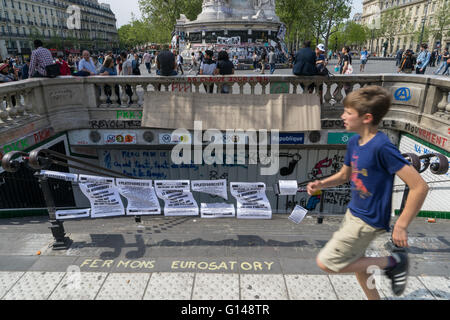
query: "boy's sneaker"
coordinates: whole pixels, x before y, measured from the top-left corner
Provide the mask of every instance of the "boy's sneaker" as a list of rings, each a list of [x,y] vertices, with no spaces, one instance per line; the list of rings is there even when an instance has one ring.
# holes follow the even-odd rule
[[[409,262],[407,254],[405,251],[392,251],[392,257],[396,260],[396,264],[393,268],[385,269],[385,273],[387,277],[391,279],[392,289],[394,294],[398,296],[404,292],[406,286],[409,269]]]

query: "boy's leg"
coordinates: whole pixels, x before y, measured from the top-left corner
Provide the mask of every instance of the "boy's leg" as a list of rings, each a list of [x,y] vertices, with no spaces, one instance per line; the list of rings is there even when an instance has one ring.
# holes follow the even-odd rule
[[[365,272],[359,272],[355,273],[357,279],[364,292],[369,300],[380,300],[380,296],[376,288],[377,287],[370,287],[368,283],[369,279],[372,275]]]
[[[392,288],[395,295],[400,295],[405,289],[408,272],[408,258],[406,253],[394,252],[388,257],[365,257],[364,255],[367,248],[377,235],[386,232],[385,230],[373,228],[355,216],[354,217],[348,209],[339,230],[334,233],[332,238],[319,253],[316,260],[319,267],[324,271],[330,273],[358,273],[358,282],[365,277],[370,277],[370,273],[377,269],[382,270],[392,280]],[[363,283],[361,286],[369,299],[376,297],[375,292],[369,288],[368,283]]]

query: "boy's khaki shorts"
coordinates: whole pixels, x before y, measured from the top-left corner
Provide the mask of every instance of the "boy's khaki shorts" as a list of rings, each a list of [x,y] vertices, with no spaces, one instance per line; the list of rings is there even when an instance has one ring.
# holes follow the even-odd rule
[[[331,239],[319,253],[318,258],[327,268],[335,272],[338,272],[355,261],[364,256],[365,252],[371,241],[375,239],[379,235],[383,234],[386,230],[372,227],[359,218],[354,216],[348,208],[342,222],[339,230],[334,233]]]

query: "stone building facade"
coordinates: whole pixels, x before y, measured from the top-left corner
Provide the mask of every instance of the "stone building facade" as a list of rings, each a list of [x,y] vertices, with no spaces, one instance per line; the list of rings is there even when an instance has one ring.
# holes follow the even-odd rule
[[[56,49],[78,50],[86,48],[92,50],[106,50],[118,48],[118,35],[116,25],[116,19],[108,4],[101,4],[96,0],[0,0],[0,56],[5,57],[11,55],[29,55],[33,47],[33,40],[39,38],[50,46]],[[79,13],[79,23],[67,22]]]
[[[423,26],[431,30],[428,39],[425,31],[422,42],[428,43],[430,49],[450,47],[450,35],[446,33],[450,32],[450,24],[444,28],[442,42],[431,35],[436,30],[437,16],[440,10],[445,6],[449,8],[450,4],[450,0],[363,0],[363,11],[360,24],[368,26],[371,30],[371,33],[366,44],[367,48],[378,55],[382,55],[384,45],[387,41],[386,37],[377,37],[377,31],[380,27],[381,15],[388,10],[394,8],[398,8],[402,14],[408,17],[404,25],[398,27],[400,31],[395,34],[392,45],[388,44],[387,54],[394,54],[400,49],[411,49],[417,52],[419,45],[417,38],[413,35],[421,32]]]

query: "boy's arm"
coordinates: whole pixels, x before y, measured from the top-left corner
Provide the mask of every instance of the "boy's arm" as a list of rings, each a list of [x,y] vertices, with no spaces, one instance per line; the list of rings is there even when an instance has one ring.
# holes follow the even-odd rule
[[[392,237],[395,245],[402,247],[408,247],[407,240],[408,240],[407,233],[407,229],[412,220],[416,217],[422,206],[428,192],[429,188],[427,184],[416,170],[410,165],[405,165],[403,168],[396,172],[397,176],[406,183],[409,188],[409,191],[404,209],[394,226]]]
[[[344,164],[343,165],[339,172],[332,176],[322,180],[315,180],[314,182],[310,182],[307,186],[307,191],[309,195],[311,195],[316,192],[322,189],[336,186],[341,185],[348,182],[351,176],[352,168]]]

